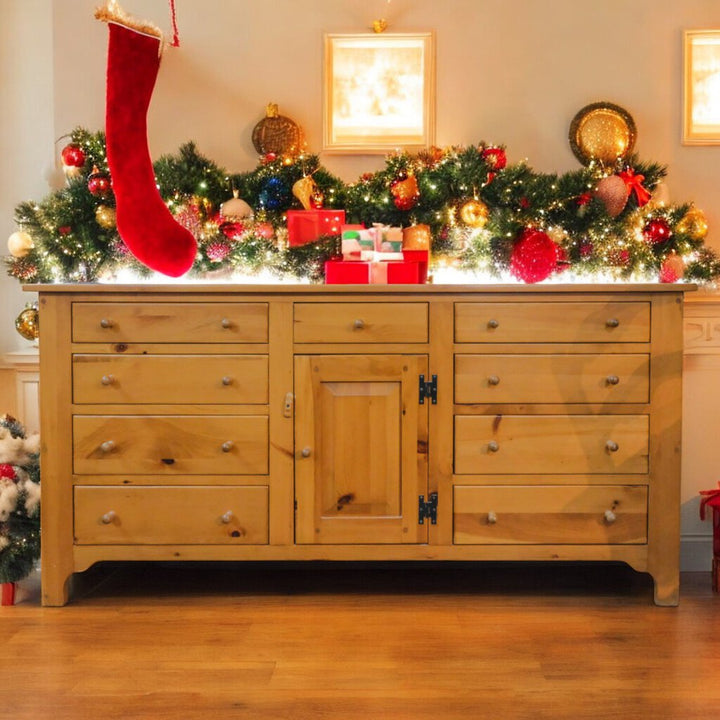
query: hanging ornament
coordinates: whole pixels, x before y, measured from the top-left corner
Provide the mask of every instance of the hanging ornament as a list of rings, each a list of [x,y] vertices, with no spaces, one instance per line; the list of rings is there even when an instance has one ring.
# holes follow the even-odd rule
[[[87,187],[89,192],[96,197],[106,197],[111,191],[111,180],[108,174],[100,172],[95,165],[91,174],[89,175]]]
[[[318,189],[312,193],[310,200],[311,207],[314,209],[322,209],[324,206],[324,202],[325,198],[323,193]]]
[[[415,205],[420,195],[416,177],[412,174],[399,173],[398,177],[393,182],[390,189],[395,206],[400,210],[406,211],[412,209]]]
[[[583,107],[574,117],[570,125],[569,138],[572,151],[583,165],[588,165],[594,161],[610,165],[629,156],[632,152],[637,134],[633,118],[623,107],[607,102],[596,102]]]
[[[116,213],[114,208],[102,204],[97,206],[95,213],[96,222],[103,228],[109,230],[115,228],[116,224]]]
[[[18,333],[24,338],[31,341],[37,340],[39,336],[39,315],[37,305],[30,305],[23,310],[17,317],[15,321],[15,327]]]
[[[510,271],[517,278],[527,283],[534,283],[544,280],[557,270],[561,255],[559,246],[547,235],[540,231],[528,228],[523,231],[513,247],[510,259]]]
[[[299,126],[293,120],[279,114],[277,104],[271,103],[266,106],[266,117],[256,124],[252,133],[252,141],[255,148],[258,153],[266,156],[269,152],[278,155],[297,155],[302,149],[304,143],[303,134]]]
[[[258,198],[261,206],[268,210],[280,210],[288,205],[290,192],[284,181],[278,177],[270,177],[264,182]]]
[[[84,166],[86,159],[85,153],[79,145],[72,143],[67,145],[62,149],[61,154],[63,165],[67,168],[81,168]]]
[[[505,150],[500,147],[488,147],[481,150],[481,155],[491,170],[496,171],[504,169],[507,164],[507,159]]]
[[[22,231],[16,231],[9,236],[7,244],[10,254],[16,258],[22,258],[28,255],[34,246],[33,240],[29,233]]]
[[[313,195],[317,191],[317,187],[311,175],[305,175],[294,183],[292,187],[292,194],[298,199],[305,210],[309,210],[312,206],[311,199]]]
[[[694,240],[701,240],[705,238],[708,232],[708,224],[703,211],[692,206],[676,225],[676,230],[680,233],[687,235]]]
[[[429,251],[431,247],[432,236],[430,227],[425,224],[415,224],[403,229],[402,250],[414,250]]]
[[[381,19],[377,19],[372,22],[372,29],[374,33],[379,34],[383,32],[387,29],[388,24],[386,19],[382,18]]]
[[[219,228],[220,232],[229,239],[235,241],[240,239],[245,231],[245,225],[241,222],[235,221],[231,221],[220,224]]]
[[[240,198],[238,190],[233,190],[233,198],[226,201],[220,207],[220,215],[223,220],[234,221],[253,218],[253,209],[246,201]]]
[[[668,222],[663,218],[652,218],[647,222],[642,231],[644,237],[649,244],[654,245],[664,242],[672,235],[672,231]]]
[[[627,204],[628,194],[627,186],[624,180],[618,175],[610,175],[600,180],[594,192],[595,196],[602,201],[609,216],[613,218],[617,217],[625,208]]]
[[[483,228],[487,222],[489,214],[489,210],[486,204],[477,199],[470,199],[463,203],[459,212],[461,221],[468,226],[474,228]]]
[[[685,264],[682,258],[673,252],[664,259],[660,268],[659,279],[661,283],[673,283],[683,278],[685,273]]]
[[[268,222],[261,222],[256,225],[255,230],[255,234],[262,238],[267,239],[271,239],[275,236],[275,232],[274,228],[272,224]]]

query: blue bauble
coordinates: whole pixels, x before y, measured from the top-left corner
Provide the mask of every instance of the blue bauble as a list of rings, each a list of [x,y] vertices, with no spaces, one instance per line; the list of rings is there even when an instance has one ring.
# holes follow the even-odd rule
[[[269,210],[278,210],[282,209],[288,205],[290,200],[290,190],[283,180],[277,177],[271,177],[265,181],[259,194],[259,202],[262,207]]]

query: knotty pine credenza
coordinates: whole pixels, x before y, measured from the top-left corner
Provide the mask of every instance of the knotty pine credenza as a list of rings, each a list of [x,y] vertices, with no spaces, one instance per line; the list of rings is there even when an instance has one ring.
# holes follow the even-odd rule
[[[683,292],[693,286],[641,284],[348,286],[207,284],[114,285],[29,285],[39,294],[42,503],[42,600],[48,606],[66,604],[72,576],[99,561],[306,560],[622,561],[654,578],[656,604],[672,605],[678,602]]]

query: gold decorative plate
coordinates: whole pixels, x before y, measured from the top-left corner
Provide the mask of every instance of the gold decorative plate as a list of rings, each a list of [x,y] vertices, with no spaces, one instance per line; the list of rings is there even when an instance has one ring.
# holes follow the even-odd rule
[[[587,165],[594,159],[605,164],[614,164],[619,160],[624,160],[632,153],[636,138],[636,127],[633,118],[623,107],[607,102],[596,102],[583,107],[575,116],[570,124],[569,139],[571,148],[574,154],[582,164]]]

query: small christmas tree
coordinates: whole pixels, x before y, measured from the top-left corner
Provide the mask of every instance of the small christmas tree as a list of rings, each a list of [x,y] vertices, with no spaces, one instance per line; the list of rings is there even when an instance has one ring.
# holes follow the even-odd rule
[[[26,577],[39,557],[40,547],[40,489],[39,436],[35,434],[27,437],[23,427],[15,418],[4,414],[0,419],[0,583],[14,583]]]

